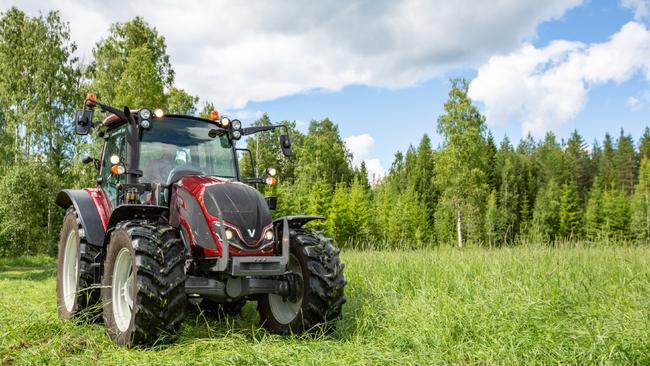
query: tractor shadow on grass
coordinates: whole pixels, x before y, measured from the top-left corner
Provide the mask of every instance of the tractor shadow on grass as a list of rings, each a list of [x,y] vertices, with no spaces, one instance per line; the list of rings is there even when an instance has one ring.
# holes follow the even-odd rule
[[[321,340],[328,340],[338,342],[345,342],[364,334],[369,337],[385,330],[382,321],[391,311],[388,304],[382,300],[384,295],[376,294],[366,291],[355,289],[356,291],[346,294],[347,301],[343,306],[342,318],[337,321],[335,330],[325,333],[317,331],[300,335],[277,336],[267,331],[260,325],[258,313],[256,307],[256,302],[250,300],[244,307],[241,315],[219,318],[201,311],[196,307],[189,307],[186,314],[181,335],[181,341],[189,341],[201,339],[216,339],[226,337],[237,337],[249,341],[254,341],[269,337],[287,337],[295,340],[307,342]],[[366,319],[366,321],[359,321],[359,319]]]
[[[310,332],[300,335],[274,335],[263,328],[260,324],[255,301],[248,301],[239,316],[228,316],[220,318],[194,308],[188,309],[181,334],[181,341],[190,341],[202,339],[217,339],[227,337],[235,337],[247,341],[256,341],[270,337],[285,337],[307,342],[324,340],[339,341],[345,341],[351,338],[356,327],[355,311],[350,310],[347,303],[344,307],[343,318],[336,323],[336,329],[326,334],[318,331]]]

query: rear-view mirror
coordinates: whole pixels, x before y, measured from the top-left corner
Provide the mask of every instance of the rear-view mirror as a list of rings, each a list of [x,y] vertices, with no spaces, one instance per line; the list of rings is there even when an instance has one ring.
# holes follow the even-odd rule
[[[92,124],[93,110],[89,108],[82,109],[77,109],[75,117],[75,130],[77,135],[87,135],[90,131]]]
[[[282,151],[283,154],[288,157],[291,156],[292,152],[291,146],[291,142],[288,135],[280,135],[280,143]]]

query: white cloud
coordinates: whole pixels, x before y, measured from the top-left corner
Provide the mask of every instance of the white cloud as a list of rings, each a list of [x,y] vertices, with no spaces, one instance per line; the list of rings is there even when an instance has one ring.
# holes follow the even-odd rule
[[[634,110],[638,110],[642,105],[642,103],[640,99],[634,96],[629,96],[626,101],[626,105],[631,109]]]
[[[360,162],[367,158],[371,149],[374,147],[374,139],[370,135],[366,133],[367,134],[355,135],[351,136],[344,139],[344,142],[349,151],[353,154],[353,164],[356,166],[360,164]]]
[[[469,95],[472,99],[483,102],[488,120],[491,124],[503,122],[515,118],[521,120],[523,133],[530,133],[536,136],[541,136],[547,131],[557,129],[580,112],[586,104],[590,88],[596,85],[612,82],[620,83],[630,79],[635,74],[642,73],[646,79],[650,79],[650,32],[642,23],[630,22],[625,25],[606,42],[590,44],[564,41],[555,41],[542,48],[537,48],[529,44],[512,53],[491,57],[487,63],[479,68],[477,77],[470,83]]]
[[[344,142],[347,148],[353,155],[353,166],[357,167],[361,165],[361,162],[365,162],[368,173],[368,178],[371,180],[377,180],[384,176],[385,172],[379,160],[375,158],[369,158],[370,153],[374,146],[374,138],[368,134],[362,134],[360,135],[355,135],[345,138]]]
[[[375,182],[384,177],[385,171],[380,162],[379,159],[374,158],[372,159],[365,160],[367,171],[368,169],[368,177],[371,182]]]
[[[567,9],[580,4],[583,0],[557,0],[537,1],[503,0],[498,2],[465,0],[449,1],[408,0],[401,1],[377,0],[308,2],[300,1],[271,2],[267,1],[248,1],[244,2],[187,0],[182,2],[138,1],[115,0],[108,5],[103,1],[75,0],[64,1],[0,0],[2,8],[14,4],[34,14],[38,10],[60,9],[64,18],[71,23],[73,38],[79,42],[81,54],[89,61],[94,43],[107,34],[108,26],[115,21],[125,21],[140,14],[165,37],[174,67],[178,86],[215,104],[220,109],[243,109],[249,101],[261,101],[314,90],[336,91],[348,85],[358,84],[394,88],[413,85],[454,68],[479,65],[496,52],[507,52],[533,36],[538,23],[562,16]]]
[[[622,0],[621,5],[626,8],[630,9],[634,11],[634,16],[636,20],[642,20],[648,17],[649,13],[649,0]]]
[[[238,119],[242,120],[246,122],[251,122],[256,120],[260,118],[264,115],[264,111],[255,110],[241,109],[236,110],[227,110],[223,111],[223,115],[226,115],[232,118]]]

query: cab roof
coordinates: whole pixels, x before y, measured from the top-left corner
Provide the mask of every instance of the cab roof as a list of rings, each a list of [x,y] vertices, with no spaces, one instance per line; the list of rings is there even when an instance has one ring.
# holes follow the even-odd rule
[[[118,116],[114,114],[109,114],[102,120],[101,125],[111,128],[112,127],[116,127],[120,125],[124,122]],[[182,115],[170,114],[168,115],[164,115],[164,117],[170,117],[185,118],[192,119],[212,123],[217,123],[211,120],[194,116],[188,115]],[[140,109],[135,110],[131,110],[132,114],[136,114],[139,113]]]

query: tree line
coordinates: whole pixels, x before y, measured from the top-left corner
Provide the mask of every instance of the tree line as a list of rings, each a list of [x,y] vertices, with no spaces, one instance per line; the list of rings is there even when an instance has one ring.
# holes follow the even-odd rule
[[[287,160],[278,149],[278,132],[257,134],[244,142],[257,163],[253,167],[246,155],[240,159],[243,175],[258,177],[266,166],[278,168],[280,183],[275,187],[260,187],[264,194],[278,196],[278,208],[274,215],[309,214],[326,216],[327,220],[311,224],[334,238],[342,247],[417,248],[440,245],[474,245],[506,246],[525,242],[554,243],[565,240],[588,240],[647,244],[650,239],[650,132],[648,128],[638,141],[623,132],[588,145],[576,130],[567,141],[560,141],[550,132],[540,142],[529,136],[515,146],[505,137],[497,147],[485,123],[485,119],[467,96],[467,81],[455,78],[436,126],[443,142],[434,148],[428,135],[404,152],[397,152],[385,177],[369,177],[364,163],[355,168],[336,124],[328,119],[312,121],[304,134],[293,121],[282,121],[290,128],[294,154]],[[69,26],[56,11],[30,17],[14,6],[0,15],[0,217],[0,256],[31,253],[54,253],[63,212],[53,202],[59,189],[93,187],[97,173],[93,166],[80,163],[84,155],[98,156],[102,140],[95,137],[76,138],[72,116],[89,90],[109,104],[160,107],[171,113],[207,116],[215,106],[210,102],[199,105],[199,98],[175,86],[173,70],[163,37],[141,17],[110,25],[108,35],[96,43],[89,63],[75,57],[76,45],[70,36]],[[272,124],[266,114],[253,125]]]
[[[467,96],[468,83],[463,79],[452,80],[448,99],[444,104],[445,113],[437,120],[437,131],[443,138],[441,145],[433,149],[429,135],[423,135],[418,145],[409,147],[405,153],[397,152],[385,177],[369,183],[364,164],[355,169],[334,124],[328,120],[312,122],[306,135],[297,131],[299,146],[294,168],[282,170],[283,182],[273,191],[280,199],[279,215],[297,212],[325,216],[328,220],[318,225],[341,244],[359,247],[417,248],[441,245],[463,245],[506,246],[524,243],[554,244],[567,241],[584,241],[635,244],[650,244],[650,128],[637,140],[622,130],[618,136],[605,135],[602,143],[596,140],[589,146],[578,132],[574,131],[566,141],[560,140],[550,131],[540,142],[529,135],[515,145],[505,136],[498,146],[485,124],[485,119]],[[283,159],[270,148],[278,138],[269,134],[266,140],[248,140],[248,148],[255,152],[259,143],[262,166],[283,166]],[[266,116],[255,123],[262,125],[270,123]]]

